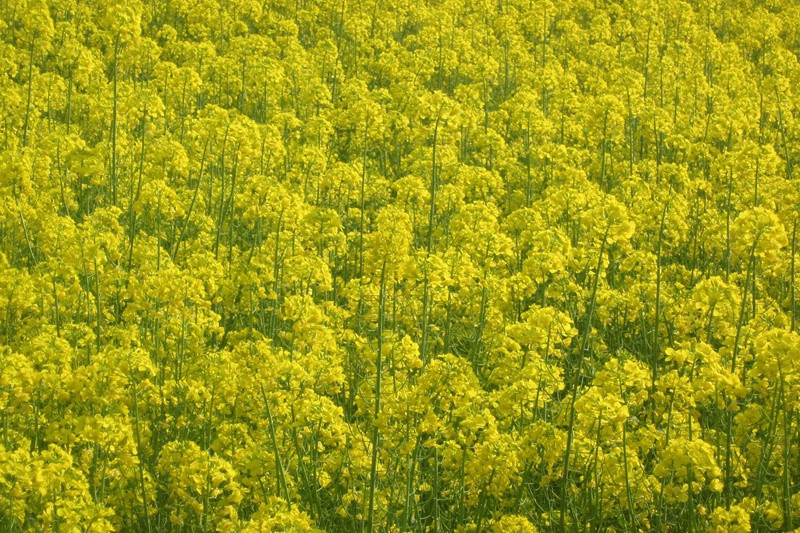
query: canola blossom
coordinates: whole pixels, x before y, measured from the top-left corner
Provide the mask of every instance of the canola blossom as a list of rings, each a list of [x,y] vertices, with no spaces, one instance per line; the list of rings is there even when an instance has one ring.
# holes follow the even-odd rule
[[[705,532],[800,531],[800,250],[800,5],[794,0],[0,0],[0,533],[207,532]]]

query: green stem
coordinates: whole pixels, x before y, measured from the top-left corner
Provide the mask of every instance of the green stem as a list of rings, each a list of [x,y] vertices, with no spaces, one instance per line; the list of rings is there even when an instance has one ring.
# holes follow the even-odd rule
[[[263,399],[268,417],[270,436],[274,451],[278,479],[284,494],[288,510],[291,511],[291,502],[285,473],[279,450],[274,424],[274,420],[271,411],[268,398],[263,383],[260,386]]]
[[[382,339],[385,308],[384,302],[385,298],[386,259],[384,259],[381,270],[380,280],[378,322],[377,334],[376,381],[375,392],[374,425],[372,443],[372,450],[370,476],[369,501],[367,524],[367,533],[373,533],[374,515],[375,491],[377,478],[377,465],[378,451],[380,440],[380,435],[378,423],[381,405],[382,363],[382,352],[383,344]]]

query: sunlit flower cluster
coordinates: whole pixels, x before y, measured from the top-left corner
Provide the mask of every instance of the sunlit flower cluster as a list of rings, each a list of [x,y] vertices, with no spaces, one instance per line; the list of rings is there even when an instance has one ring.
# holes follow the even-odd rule
[[[800,267],[800,8],[794,0],[747,1],[519,0],[4,0],[0,2],[0,532],[307,532],[793,531],[800,527]]]

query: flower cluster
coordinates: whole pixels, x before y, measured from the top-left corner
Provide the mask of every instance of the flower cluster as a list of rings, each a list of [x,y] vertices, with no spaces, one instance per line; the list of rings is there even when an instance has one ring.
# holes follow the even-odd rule
[[[358,0],[4,0],[0,2],[0,532],[413,531],[793,531],[800,525],[800,315],[798,229],[800,222],[800,12],[796,1],[624,0]]]

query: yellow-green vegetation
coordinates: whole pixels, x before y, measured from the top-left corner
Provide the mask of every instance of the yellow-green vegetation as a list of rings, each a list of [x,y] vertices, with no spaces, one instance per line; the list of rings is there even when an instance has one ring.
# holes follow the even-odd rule
[[[795,0],[1,0],[0,5],[0,532],[343,532],[790,531],[800,527],[800,332],[797,271],[800,204],[800,5]]]

